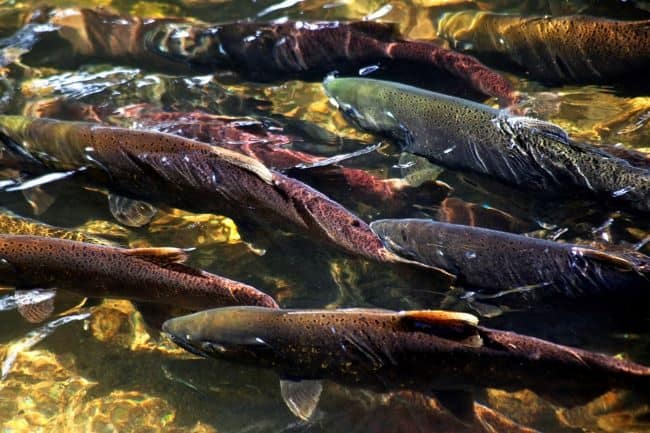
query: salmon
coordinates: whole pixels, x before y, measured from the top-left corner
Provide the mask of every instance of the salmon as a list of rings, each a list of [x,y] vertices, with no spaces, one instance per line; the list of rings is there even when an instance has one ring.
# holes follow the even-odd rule
[[[183,263],[188,257],[183,250],[175,248],[142,248],[128,249],[39,236],[0,234],[0,285],[13,287],[21,291],[51,289],[58,289],[73,292],[86,297],[119,298],[146,303],[165,304],[194,311],[219,306],[254,305],[272,308],[278,307],[274,299],[251,286],[187,266]],[[26,317],[39,321],[46,317],[53,308],[51,297],[43,305],[33,306],[27,305],[22,309],[28,311]]]
[[[309,420],[317,405],[324,379],[341,384],[381,392],[408,390],[435,394],[441,402],[460,417],[467,411],[473,413],[472,391],[486,387],[510,391],[529,389],[553,401],[569,406],[592,399],[612,388],[637,389],[650,389],[650,368],[626,361],[510,332],[480,326],[477,318],[469,314],[444,311],[395,311],[366,309],[332,310],[276,310],[253,307],[233,307],[213,309],[171,319],[164,323],[162,329],[177,344],[194,354],[273,370],[280,375],[282,395],[294,414]]]
[[[563,129],[551,123],[532,118],[518,116],[478,103],[397,83],[361,78],[326,79],[324,86],[332,100],[352,122],[364,129],[393,136],[401,141],[405,150],[425,157],[438,164],[456,169],[476,172],[525,189],[558,196],[572,194],[606,197],[642,211],[650,211],[650,170],[583,143],[572,140]]]
[[[620,247],[607,247],[599,248],[576,244],[557,242],[494,230],[422,219],[396,219],[392,220],[378,220],[371,223],[371,228],[392,251],[403,256],[442,268],[456,275],[456,283],[472,289],[483,289],[487,291],[500,291],[514,289],[525,289],[533,299],[551,295],[576,296],[603,293],[645,293],[650,287],[650,257],[631,249]]]
[[[508,64],[517,68],[537,80],[554,83],[615,83],[624,85],[626,81],[638,80],[647,69],[650,62],[650,20],[622,21],[583,15],[572,15],[555,17],[541,16],[521,16],[488,12],[464,11],[445,14],[439,21],[439,34],[446,39],[458,50],[474,54],[485,60],[490,59],[493,63]]]
[[[425,265],[406,260],[388,251],[364,221],[321,193],[298,181],[268,168],[257,160],[233,151],[166,133],[134,130],[82,122],[68,122],[42,118],[34,119],[18,116],[0,116],[0,139],[4,144],[5,157],[23,165],[25,170],[42,171],[53,177],[52,170],[65,176],[77,174],[82,181],[92,186],[109,189],[114,195],[111,204],[115,215],[125,214],[134,209],[151,209],[149,204],[169,206],[195,212],[204,212],[235,217],[239,228],[241,222],[249,224],[268,224],[271,220],[293,231],[307,233],[350,254],[381,262],[409,264],[424,269]],[[443,280],[451,278],[445,271],[435,270]],[[128,197],[131,201],[124,201],[121,197]]]

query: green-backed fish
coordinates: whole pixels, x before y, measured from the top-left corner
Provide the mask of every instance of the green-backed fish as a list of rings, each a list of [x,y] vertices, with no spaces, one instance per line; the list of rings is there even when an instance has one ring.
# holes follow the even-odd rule
[[[121,298],[146,303],[164,304],[192,310],[199,310],[218,306],[249,305],[277,308],[277,303],[269,296],[251,286],[184,265],[187,255],[184,250],[173,248],[143,248],[127,249],[38,236],[0,234],[0,286],[11,286],[25,295],[19,303],[19,310],[30,321],[40,321],[53,311],[53,297],[41,298],[43,289],[59,289],[74,292],[87,297]],[[39,295],[31,298],[27,291],[35,291]],[[37,302],[28,302],[36,297]]]
[[[324,379],[350,386],[375,390],[381,392],[404,389],[436,394],[440,401],[461,417],[472,412],[471,390],[487,387],[512,391],[526,388],[560,404],[572,405],[589,400],[612,388],[650,389],[650,368],[626,361],[514,333],[486,328],[478,324],[478,319],[470,314],[441,311],[395,311],[364,309],[336,310],[278,310],[250,307],[233,307],[209,310],[168,320],[163,325],[163,331],[182,347],[195,354],[271,369],[280,375],[282,395],[293,413],[308,420],[316,408]]]
[[[554,194],[585,194],[605,196],[621,201],[638,210],[650,211],[650,170],[630,163],[588,145],[572,141],[563,129],[553,124],[532,118],[515,116],[482,104],[397,83],[361,78],[331,78],[323,82],[326,92],[347,117],[363,129],[391,135],[403,141],[405,150],[426,157],[432,161],[448,167],[477,172],[524,188]]]
[[[501,291],[513,289],[522,289],[533,298],[557,294],[572,296],[610,292],[647,293],[650,288],[650,257],[631,249],[619,247],[599,248],[576,244],[557,242],[483,228],[441,222],[425,219],[396,219],[392,220],[378,220],[371,223],[371,229],[378,234],[388,248],[400,255],[445,269],[457,276],[457,283],[471,289],[486,289],[490,291]]]

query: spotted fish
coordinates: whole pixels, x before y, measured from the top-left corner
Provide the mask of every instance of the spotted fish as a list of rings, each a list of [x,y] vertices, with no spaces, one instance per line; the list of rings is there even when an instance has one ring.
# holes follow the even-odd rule
[[[33,119],[17,116],[0,116],[0,139],[4,144],[4,157],[24,164],[24,170],[45,171],[49,177],[52,171],[74,175],[78,172],[85,183],[110,190],[114,194],[136,200],[133,206],[148,209],[142,202],[168,206],[196,212],[205,212],[237,217],[239,222],[268,224],[271,220],[291,229],[306,232],[318,239],[328,242],[351,254],[382,262],[407,263],[421,268],[426,266],[401,258],[387,250],[365,222],[337,203],[301,182],[269,169],[257,160],[227,149],[164,133],[105,126],[91,123],[58,121],[50,119]],[[437,274],[448,280],[450,275],[440,269]]]
[[[31,290],[58,289],[69,291],[88,297],[122,298],[145,303],[165,304],[191,310],[199,310],[216,306],[250,305],[277,308],[277,303],[269,296],[251,286],[184,265],[187,255],[183,250],[175,248],[143,248],[127,249],[38,236],[0,234],[0,285],[13,287],[22,292]],[[33,304],[23,302],[23,315],[33,321],[40,321],[51,312],[54,301],[50,298]]]
[[[553,124],[532,118],[515,116],[482,104],[397,83],[361,78],[339,78],[326,80],[324,86],[333,101],[348,118],[363,129],[393,135],[402,141],[406,151],[421,155],[441,165],[480,173],[514,185],[548,194],[589,194],[618,200],[638,210],[650,211],[650,170],[630,163],[593,147],[571,140],[563,129]]]
[[[503,64],[513,65],[538,80],[557,83],[623,83],[641,78],[650,64],[650,20],[634,21],[623,21],[580,15],[554,17],[540,16],[523,16],[485,12],[463,11],[443,15],[439,22],[439,34],[448,40],[456,49],[474,54],[485,60],[499,61]]]
[[[235,70],[253,79],[264,81],[294,77],[322,79],[324,75],[335,70],[354,70],[381,62],[407,62],[423,65],[433,71],[444,71],[460,79],[479,92],[500,99],[505,106],[517,99],[512,84],[504,77],[472,57],[429,42],[403,40],[395,25],[370,22],[323,22],[287,21],[282,23],[232,22],[213,25],[186,22],[176,19],[144,19],[137,17],[112,15],[104,12],[86,9],[65,9],[52,14],[50,31],[46,33],[40,25],[38,34],[29,26],[20,33],[33,45],[23,57],[27,63],[73,65],[82,59],[99,58],[136,64],[169,71],[199,70],[204,72],[225,69]],[[64,52],[52,50],[52,46],[67,47]],[[51,40],[40,48],[38,40]]]
[[[620,248],[600,249],[583,245],[555,242],[494,230],[422,219],[375,220],[371,225],[371,229],[380,236],[387,247],[396,253],[447,270],[457,276],[457,283],[472,289],[486,289],[490,292],[521,288],[530,293],[532,298],[555,294],[571,296],[609,292],[644,293],[650,288],[650,257],[633,250]]]
[[[591,399],[612,388],[650,389],[650,368],[629,362],[514,333],[486,328],[478,324],[478,319],[470,314],[441,311],[394,311],[361,309],[339,310],[275,310],[251,307],[235,307],[209,310],[168,320],[162,328],[178,345],[195,354],[271,369],[280,374],[282,394],[290,409],[299,416],[308,420],[315,411],[321,390],[320,381],[326,379],[345,385],[383,392],[405,389],[434,394],[460,417],[473,406],[470,392],[477,388],[489,387],[512,391],[528,388],[556,402],[571,405]]]

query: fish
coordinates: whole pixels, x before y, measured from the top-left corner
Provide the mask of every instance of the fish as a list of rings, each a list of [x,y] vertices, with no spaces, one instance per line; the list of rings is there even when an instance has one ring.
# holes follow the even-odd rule
[[[291,230],[311,234],[314,238],[335,246],[351,255],[381,262],[404,264],[439,274],[441,281],[450,280],[451,275],[402,258],[388,251],[364,221],[321,193],[301,182],[268,168],[257,160],[227,149],[165,133],[129,129],[82,122],[70,122],[41,118],[33,119],[20,116],[0,116],[0,142],[4,143],[3,152],[29,170],[45,172],[47,177],[53,172],[75,173],[81,170],[79,177],[85,184],[107,189],[113,194],[109,197],[114,216],[127,214],[134,209],[151,210],[151,204],[169,206],[190,211],[237,217],[237,225],[241,228],[240,222],[263,225],[273,221]]]
[[[24,293],[49,289],[69,291],[86,297],[119,298],[145,303],[165,304],[194,311],[212,307],[249,304],[272,308],[279,308],[273,298],[251,286],[184,265],[188,255],[184,250],[170,247],[128,249],[39,236],[0,234],[0,286],[8,286]],[[53,299],[49,298],[36,303],[24,302],[18,308],[24,317],[33,322],[41,321],[53,311]]]
[[[146,104],[136,104],[117,109],[112,116],[133,119],[135,128],[164,132],[227,148],[258,160],[268,167],[282,171],[292,170],[290,174],[303,179],[307,177],[310,184],[325,192],[340,192],[343,187],[347,196],[351,189],[355,200],[363,200],[397,213],[405,207],[410,207],[415,199],[424,200],[428,203],[438,203],[450,193],[451,188],[443,182],[429,178],[417,187],[412,187],[408,180],[398,178],[382,179],[364,170],[338,165],[329,158],[314,155],[290,148],[289,143],[300,138],[265,130],[261,122],[251,118],[237,118],[214,115],[199,111],[183,112],[170,112],[162,111]]]
[[[444,14],[439,20],[438,33],[459,51],[471,53],[485,60],[489,58],[495,63],[511,65],[534,79],[549,83],[615,83],[620,85],[632,81],[638,81],[650,63],[650,20],[615,20],[584,15],[572,15],[555,17],[541,16],[523,16],[487,12],[464,11]]]
[[[443,71],[461,80],[484,95],[495,97],[505,105],[511,105],[518,97],[510,81],[474,58],[429,42],[405,40],[399,33],[396,25],[365,21],[352,22],[336,21],[287,21],[280,23],[237,21],[211,25],[172,19],[148,19],[132,16],[122,16],[89,9],[64,9],[52,13],[49,22],[54,31],[44,32],[41,25],[37,34],[29,27],[17,33],[25,33],[21,39],[31,42],[21,60],[28,64],[63,64],[67,67],[79,62],[79,58],[108,60],[147,65],[152,68],[165,71],[212,72],[225,69],[234,70],[250,79],[266,81],[296,77],[322,79],[324,75],[336,70],[354,70],[381,62],[412,63],[423,65],[434,71]],[[52,46],[66,47],[66,53],[53,53]],[[39,40],[48,40],[49,44],[39,44]],[[0,41],[0,47],[9,43]]]
[[[569,194],[606,197],[640,211],[650,211],[650,170],[613,156],[592,146],[572,140],[563,129],[554,124],[533,118],[519,116],[478,103],[397,83],[363,78],[332,78],[324,80],[324,87],[333,102],[349,120],[362,129],[390,135],[402,142],[404,151],[423,156],[435,163],[455,169],[476,172],[519,187],[549,195],[561,196]]]
[[[489,292],[514,289],[524,290],[533,299],[558,294],[571,297],[602,293],[645,293],[650,287],[650,257],[631,249],[620,247],[605,247],[599,248],[586,245],[563,243],[500,231],[423,219],[374,220],[370,226],[373,231],[378,234],[388,248],[400,255],[445,269],[457,277],[456,284]]]
[[[461,419],[473,410],[472,393],[486,387],[510,391],[529,389],[550,400],[569,407],[592,399],[613,388],[650,390],[650,368],[635,363],[510,332],[482,327],[475,316],[466,313],[426,310],[400,311],[366,309],[320,310],[301,310],[267,309],[255,307],[231,307],[213,309],[171,319],[163,324],[162,329],[177,345],[196,355],[274,370],[280,376],[282,396],[293,413],[304,419],[310,419],[317,407],[324,379],[346,386],[380,392],[408,390],[436,396],[441,403]]]

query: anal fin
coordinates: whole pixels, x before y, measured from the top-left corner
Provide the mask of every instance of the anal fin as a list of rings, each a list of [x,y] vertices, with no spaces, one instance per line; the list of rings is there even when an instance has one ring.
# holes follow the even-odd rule
[[[37,323],[41,322],[50,316],[54,310],[54,298],[56,294],[55,290],[32,289],[34,290],[15,290],[15,298],[17,309],[21,316],[31,323]]]
[[[21,191],[23,195],[32,208],[35,215],[40,215],[47,211],[51,205],[55,202],[55,198],[50,194],[46,192],[40,187],[35,187],[30,189]]]
[[[299,418],[306,421],[311,419],[317,407],[322,390],[322,384],[320,381],[310,380],[294,381],[284,379],[280,381],[280,388],[282,397],[285,403],[293,414]]]

